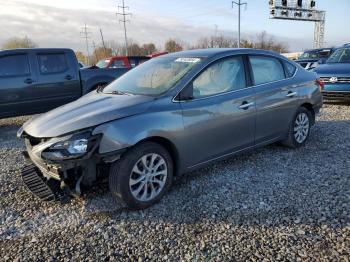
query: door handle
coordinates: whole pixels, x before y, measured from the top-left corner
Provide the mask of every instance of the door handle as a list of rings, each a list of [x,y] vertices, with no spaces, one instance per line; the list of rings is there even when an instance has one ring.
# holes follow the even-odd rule
[[[291,98],[299,94],[296,92],[288,92],[288,95],[287,93],[286,97],[290,97]]]
[[[28,78],[24,80],[24,83],[29,84],[31,84],[35,81],[33,79],[29,78]]]
[[[248,108],[255,105],[254,104],[253,102],[249,103],[245,101],[246,102],[241,103],[243,104],[241,105],[237,108],[244,110],[250,109]]]
[[[65,78],[67,80],[72,80],[74,78],[70,75],[66,75]]]

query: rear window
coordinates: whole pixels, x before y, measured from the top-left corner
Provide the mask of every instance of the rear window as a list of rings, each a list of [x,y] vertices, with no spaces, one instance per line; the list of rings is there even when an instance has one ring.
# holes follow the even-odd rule
[[[276,81],[285,79],[285,74],[284,69],[280,60],[272,57],[258,56],[250,56],[250,61],[253,73],[255,86],[256,85],[263,84]]]
[[[64,53],[58,53],[56,54],[38,54],[38,60],[40,72],[43,74],[52,74],[61,73],[67,70],[68,66],[66,57]]]
[[[12,55],[0,57],[0,77],[7,77],[22,76],[30,74],[30,71],[28,57],[26,54],[21,54],[17,55]]]
[[[126,68],[126,65],[124,61],[122,60],[114,60],[111,65],[110,67],[113,68]]]
[[[285,67],[286,75],[288,78],[293,77],[296,71],[296,66],[295,66],[292,64],[286,61],[283,61]]]
[[[103,59],[105,60],[100,60],[96,65],[97,67],[102,68],[106,68],[110,62],[110,60],[108,59]]]

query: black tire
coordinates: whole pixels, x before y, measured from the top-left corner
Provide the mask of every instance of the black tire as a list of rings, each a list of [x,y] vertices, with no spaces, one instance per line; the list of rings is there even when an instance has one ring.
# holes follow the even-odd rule
[[[282,141],[282,144],[288,147],[293,148],[298,148],[304,146],[309,136],[311,128],[312,122],[312,115],[310,111],[303,107],[300,107],[297,111],[290,124],[290,125],[287,138],[286,140]],[[294,132],[294,128],[296,121],[297,117],[301,114],[306,114],[308,118],[308,131],[306,137],[302,142],[298,142],[295,136]]]
[[[173,162],[171,157],[167,150],[160,145],[156,143],[152,142],[144,142],[134,147],[129,150],[122,156],[120,160],[113,164],[110,170],[109,177],[109,188],[113,196],[116,200],[121,202],[128,207],[132,209],[144,209],[149,207],[156,203],[161,199],[171,186],[173,177]],[[167,175],[165,184],[163,188],[155,198],[149,201],[140,201],[134,197],[131,191],[129,184],[131,173],[135,164],[144,156],[148,154],[158,154],[165,160],[167,169]]]

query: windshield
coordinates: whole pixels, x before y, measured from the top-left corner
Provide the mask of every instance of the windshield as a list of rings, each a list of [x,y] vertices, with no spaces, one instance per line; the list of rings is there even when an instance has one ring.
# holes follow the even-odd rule
[[[100,60],[96,65],[97,67],[102,68],[106,68],[108,65],[110,61],[109,59],[102,59],[104,60]]]
[[[320,54],[315,52],[305,52],[298,58],[301,59],[315,59],[320,58]]]
[[[350,49],[346,48],[342,49],[339,49],[335,51],[327,61],[327,63],[350,63]]]
[[[107,86],[103,91],[105,93],[125,93],[147,95],[159,95],[167,91],[171,88],[182,78],[196,65],[201,62],[202,58],[188,58],[160,57],[148,61],[133,69]]]

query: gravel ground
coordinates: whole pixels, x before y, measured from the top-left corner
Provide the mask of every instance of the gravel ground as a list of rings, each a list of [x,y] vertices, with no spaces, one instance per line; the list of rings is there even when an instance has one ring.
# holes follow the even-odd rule
[[[15,137],[17,129],[28,118],[0,119],[0,260],[67,260],[132,260],[141,261],[152,260],[185,261],[189,260],[222,261],[234,260],[243,261],[279,260],[308,261],[322,260],[349,261],[350,249],[350,105],[325,105],[312,132],[309,142],[304,148],[292,150],[276,145],[269,146],[222,161],[208,168],[199,170],[176,180],[171,190],[160,203],[144,211],[133,212],[122,208],[112,200],[106,187],[102,186],[65,205],[40,202],[26,191],[20,179],[19,170],[24,163],[20,153],[24,143]]]

